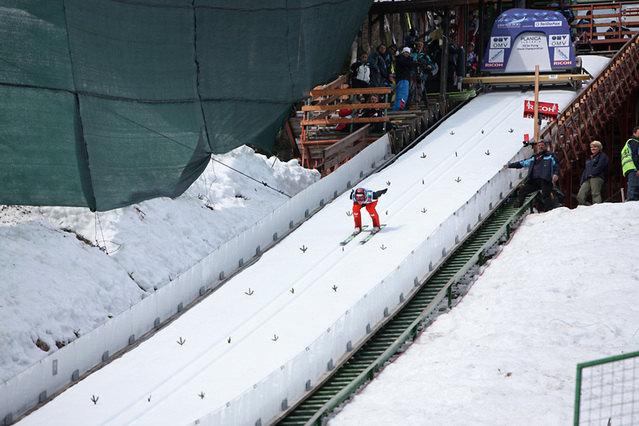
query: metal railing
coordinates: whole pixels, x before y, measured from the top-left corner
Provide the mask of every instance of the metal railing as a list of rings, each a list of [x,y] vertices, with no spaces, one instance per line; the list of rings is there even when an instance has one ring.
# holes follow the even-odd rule
[[[577,165],[580,157],[588,156],[590,142],[595,139],[604,132],[608,123],[620,114],[625,113],[624,106],[626,102],[639,86],[639,35],[634,35],[614,56],[608,64],[572,102],[560,114],[557,121],[552,123],[541,132],[540,138],[556,142],[555,151],[561,160],[562,175],[569,176],[572,168]]]

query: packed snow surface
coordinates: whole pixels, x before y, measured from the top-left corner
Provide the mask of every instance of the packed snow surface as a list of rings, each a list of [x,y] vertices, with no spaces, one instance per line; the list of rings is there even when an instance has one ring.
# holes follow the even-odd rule
[[[528,215],[513,237],[457,306],[435,320],[395,362],[389,365],[334,418],[329,422],[329,426],[376,425],[396,424],[420,426],[426,424],[506,426],[515,425],[571,425],[574,415],[576,364],[639,350],[639,265],[627,256],[639,245],[639,228],[635,222],[639,211],[639,201],[621,204],[602,204],[574,209],[560,208],[547,213]],[[637,424],[639,420],[635,410],[634,418],[613,419],[611,424]],[[632,378],[625,384],[632,389]],[[607,424],[604,420],[590,424]],[[617,370],[617,380],[623,375]],[[615,389],[621,393],[620,383]]]
[[[353,221],[344,214],[351,209],[347,194],[336,199],[249,268],[240,273],[211,296],[131,352],[76,385],[25,419],[23,424],[62,424],[78,417],[86,424],[157,424],[162,420],[172,424],[193,421],[220,407],[296,354],[362,297],[437,226],[464,203],[520,149],[523,133],[531,133],[530,121],[522,118],[523,102],[531,94],[493,93],[478,97],[414,149],[382,173],[371,176],[362,184],[373,189],[389,188],[377,209],[388,226],[365,247],[352,243],[342,251],[335,244],[349,233]],[[502,388],[515,374],[518,361],[535,365],[521,368],[536,385],[525,389],[531,393],[556,395],[554,402],[567,412],[566,401],[574,397],[571,384],[544,376],[542,362],[558,358],[556,348],[546,350],[544,359],[526,357],[531,339],[539,350],[544,350],[544,335],[564,348],[560,361],[565,363],[569,349],[592,344],[608,334],[604,331],[591,340],[584,329],[580,338],[557,339],[564,320],[568,329],[592,328],[589,319],[557,316],[553,310],[545,321],[551,326],[539,327],[539,298],[549,307],[568,308],[579,293],[572,285],[562,286],[577,271],[551,273],[552,279],[539,279],[538,285],[553,286],[541,294],[535,293],[523,265],[531,265],[544,270],[575,263],[578,250],[597,251],[603,245],[594,239],[594,221],[582,233],[592,244],[579,243],[562,250],[563,244],[575,240],[579,223],[569,223],[574,214],[608,208],[633,209],[633,203],[616,206],[597,206],[570,211],[564,208],[528,219],[515,237],[548,245],[523,255],[514,249],[512,259],[501,253],[516,289],[508,291],[504,285],[489,285],[475,315],[487,323],[456,323],[454,329],[444,316],[435,323],[450,324],[441,334],[442,347],[431,353],[440,365],[447,358],[458,357],[480,375],[476,377],[463,370],[446,369],[435,393],[447,394],[452,404],[465,395],[454,390],[471,388],[463,409],[478,394],[495,396],[501,403],[515,393]],[[123,260],[106,262],[113,268],[99,275],[112,284],[105,287],[121,294],[121,282],[130,281],[131,292],[117,309],[102,308],[105,315],[113,315],[157,286],[167,282],[223,242],[201,231],[217,226],[230,226],[229,239],[244,219],[244,206],[264,188],[258,182],[238,192],[233,184],[227,201],[234,214],[228,222],[210,220],[197,227],[189,210],[183,216],[179,206],[156,205],[158,199],[109,214],[127,216],[132,223],[128,232],[150,225],[134,239],[141,246],[136,251],[117,227],[109,227],[108,213],[72,219],[72,231],[103,248],[93,247],[66,231],[67,238],[83,250]],[[224,207],[215,190],[221,169],[216,166],[214,174],[189,190],[187,198],[207,215]],[[68,213],[56,214],[57,209],[38,209],[37,219],[55,233],[69,226]],[[506,356],[509,362],[495,363],[500,358],[488,350],[503,326],[511,330],[512,349]],[[504,424],[530,421],[528,398],[513,399]],[[419,424],[430,417],[412,408],[397,413],[392,422]],[[541,101],[559,103],[562,109],[574,96],[574,92],[554,90],[542,92]],[[528,308],[517,307],[499,323],[492,323],[492,314],[528,297]],[[437,408],[437,422],[456,423],[460,413],[458,404],[446,414]],[[626,320],[606,326],[630,340],[636,331],[625,330]],[[497,389],[487,386],[494,367],[506,372]],[[47,338],[48,323],[27,342],[33,347],[35,338],[53,343],[62,336]],[[367,408],[359,412],[362,424],[383,423],[380,416],[366,418]],[[78,262],[86,267],[85,277],[95,279],[94,262]],[[420,383],[411,389],[421,396],[419,407],[429,402]],[[463,337],[448,341],[445,334],[470,327]],[[314,175],[303,175],[302,183],[286,190],[293,192],[313,181]],[[176,256],[184,260],[168,269],[165,264]],[[31,248],[23,250],[20,257],[37,257]],[[629,223],[637,211],[619,213]],[[51,268],[50,275],[63,279],[59,269]],[[525,227],[540,227],[525,238]],[[611,344],[607,353],[616,353],[620,345]],[[23,209],[11,208],[11,221]],[[562,219],[568,222],[551,229],[547,222],[561,223]],[[593,259],[577,264],[606,264]],[[603,299],[592,297],[591,303],[601,306]],[[99,395],[100,404],[90,402],[91,395]],[[575,308],[575,316],[591,308]],[[22,270],[38,269],[26,262]],[[77,325],[71,325],[67,331],[75,335]],[[349,407],[333,421],[348,415]],[[501,419],[491,418],[491,424],[500,424]],[[175,344],[183,336],[188,344]],[[482,288],[481,279],[471,291]],[[636,281],[636,271],[630,266],[631,274]],[[85,317],[84,306],[77,315]],[[478,410],[488,417],[493,412]],[[474,424],[472,419],[457,424]],[[33,303],[32,312],[41,307]]]
[[[287,200],[292,196],[319,179],[319,172],[302,168],[296,160],[285,163],[256,153],[245,146],[223,155],[216,155],[200,178],[181,196],[175,199],[159,198],[116,210],[94,213],[85,208],[8,206],[0,206],[0,379],[5,381],[72,340],[87,333],[129,307],[154,290],[163,286],[221,245],[261,219]]]

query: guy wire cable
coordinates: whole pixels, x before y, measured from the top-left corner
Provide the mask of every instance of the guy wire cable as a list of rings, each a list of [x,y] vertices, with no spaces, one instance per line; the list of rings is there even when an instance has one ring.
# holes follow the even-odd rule
[[[145,129],[152,132],[173,142],[189,149],[195,151],[193,148],[172,138],[146,126],[127,117],[123,116],[119,114],[114,111],[109,111],[119,117],[124,119]],[[210,153],[211,157],[211,160],[216,162],[229,168],[232,170],[269,188],[290,198],[293,197],[280,190],[276,188],[272,187],[267,183],[254,178],[212,157],[213,153]]]

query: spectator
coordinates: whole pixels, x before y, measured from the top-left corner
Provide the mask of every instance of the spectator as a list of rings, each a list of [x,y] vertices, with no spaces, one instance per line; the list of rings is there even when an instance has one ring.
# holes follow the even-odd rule
[[[369,87],[370,79],[370,67],[368,61],[368,54],[363,52],[360,56],[360,60],[355,62],[351,66],[352,77],[351,86],[353,88],[364,88]]]
[[[424,42],[420,40],[415,43],[415,48],[411,55],[413,58],[417,58],[426,54],[426,53],[424,49]]]
[[[630,31],[628,27],[622,26],[618,26],[616,21],[611,21],[611,26],[605,31],[613,34],[609,34],[605,36],[605,39],[609,39],[626,38],[630,36],[628,35],[623,35],[622,31]]]
[[[423,71],[424,79],[425,81],[427,78],[427,74],[435,75],[437,68],[427,51],[424,48],[424,43],[420,41],[417,44],[419,49],[417,51],[415,57],[416,60],[420,66],[421,71]]]
[[[368,108],[364,108],[359,112],[358,117],[381,117],[382,113],[380,109],[373,107]],[[385,123],[379,122],[371,123],[371,131],[378,133],[383,133],[383,124]],[[374,104],[379,103],[379,98],[377,94],[372,94],[367,102]]]
[[[471,14],[469,22],[468,35],[468,42],[473,44],[477,41],[476,40],[477,33],[479,29],[479,20],[477,16],[478,12],[477,10],[473,10]]]
[[[338,112],[338,117],[347,119],[349,118],[353,118],[353,110],[349,109],[340,109]],[[349,132],[350,126],[349,128],[349,123],[339,123],[335,126],[334,130],[342,132]]]
[[[477,75],[479,70],[478,55],[474,51],[475,46],[473,42],[469,43],[467,58],[467,77],[473,77]]]
[[[370,85],[373,87],[384,87],[385,82],[388,78],[388,72],[386,66],[386,62],[384,56],[386,53],[386,47],[384,44],[380,44],[377,48],[368,58],[371,74]]]
[[[525,167],[529,167],[529,172],[524,184],[519,190],[518,198],[514,207],[521,207],[527,195],[537,190],[541,190],[544,208],[547,212],[554,207],[552,195],[553,187],[558,178],[560,170],[559,160],[555,154],[547,150],[547,144],[545,140],[537,142],[538,152],[528,159],[503,165],[505,169],[513,168],[517,169]]]
[[[387,49],[385,54],[383,55],[385,62],[387,73],[387,77],[384,83],[388,86],[390,86],[393,79],[394,65],[395,58],[397,55],[397,47],[395,44],[391,44]]]
[[[618,37],[618,28],[616,24],[616,21],[612,20],[614,21],[611,21],[611,25],[606,31],[606,33],[612,33],[610,34],[605,35],[605,39],[614,39]]]
[[[571,25],[575,18],[574,14],[571,9],[568,8],[565,2],[566,1],[561,0],[558,5],[557,12],[561,13],[565,18],[569,26]]]
[[[566,5],[565,1],[561,0],[556,11],[563,15],[567,22],[570,28],[571,40],[573,40],[574,42],[575,37],[574,30],[572,27],[572,23],[574,22],[575,18],[574,14],[571,9],[569,9]]]
[[[425,101],[427,96],[425,83],[427,79],[428,74],[434,72],[435,68],[434,64],[424,49],[424,44],[421,40],[416,43],[416,50],[410,56],[420,65],[415,69],[410,72],[412,78],[411,79],[409,89],[410,93],[408,98],[417,102],[422,100]]]
[[[410,29],[409,33],[405,38],[404,43],[404,47],[407,47],[413,50],[415,49],[417,41],[418,41],[418,35],[416,30],[414,29]]]
[[[463,48],[459,47],[452,43],[449,43],[448,64],[447,91],[454,91],[456,88],[459,89],[459,87],[455,87],[461,82],[457,78],[464,75],[460,71],[464,64],[465,56],[463,50]]]
[[[577,29],[578,33],[578,38],[583,42],[587,42],[591,40],[591,27],[586,27]],[[580,19],[577,23],[579,25],[591,25],[591,10],[587,10],[584,18]]]
[[[590,143],[591,156],[586,161],[585,168],[580,181],[580,188],[577,197],[578,205],[585,205],[587,197],[591,194],[593,204],[603,202],[601,195],[601,189],[603,185],[606,170],[609,160],[606,154],[602,150],[602,143],[596,140]]]
[[[394,105],[393,111],[404,110],[408,99],[409,91],[409,82],[411,69],[417,68],[418,64],[410,57],[411,49],[407,47],[404,47],[401,54],[397,56],[395,65],[396,77],[396,85]]]
[[[387,63],[387,68],[392,74],[392,66],[389,66],[395,63],[395,59],[398,55],[399,54],[397,45],[393,43],[393,44],[389,45],[385,59]]]
[[[354,234],[361,232],[362,221],[360,211],[362,206],[364,206],[370,215],[373,223],[373,233],[380,231],[380,220],[375,208],[379,197],[387,192],[387,189],[376,191],[368,190],[364,188],[358,188],[350,193],[350,197],[353,201],[353,215],[355,223]]]
[[[627,141],[621,152],[622,170],[624,176],[628,179],[627,196],[627,201],[634,201],[639,200],[639,172],[636,165],[639,164],[639,126],[635,126],[632,131],[632,136]]]

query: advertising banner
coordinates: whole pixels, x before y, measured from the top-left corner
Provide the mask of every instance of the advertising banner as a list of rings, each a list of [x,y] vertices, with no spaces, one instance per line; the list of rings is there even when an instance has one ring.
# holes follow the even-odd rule
[[[554,103],[542,102],[538,102],[538,116],[543,120],[556,121],[559,112],[559,108],[558,104]],[[524,103],[524,118],[534,118],[534,100],[525,100]]]
[[[554,11],[521,9],[511,9],[501,14],[495,22],[491,34],[482,66],[482,71],[514,73],[533,72],[538,64],[541,72],[545,72],[565,70],[575,66],[575,61],[568,22],[560,13]]]

